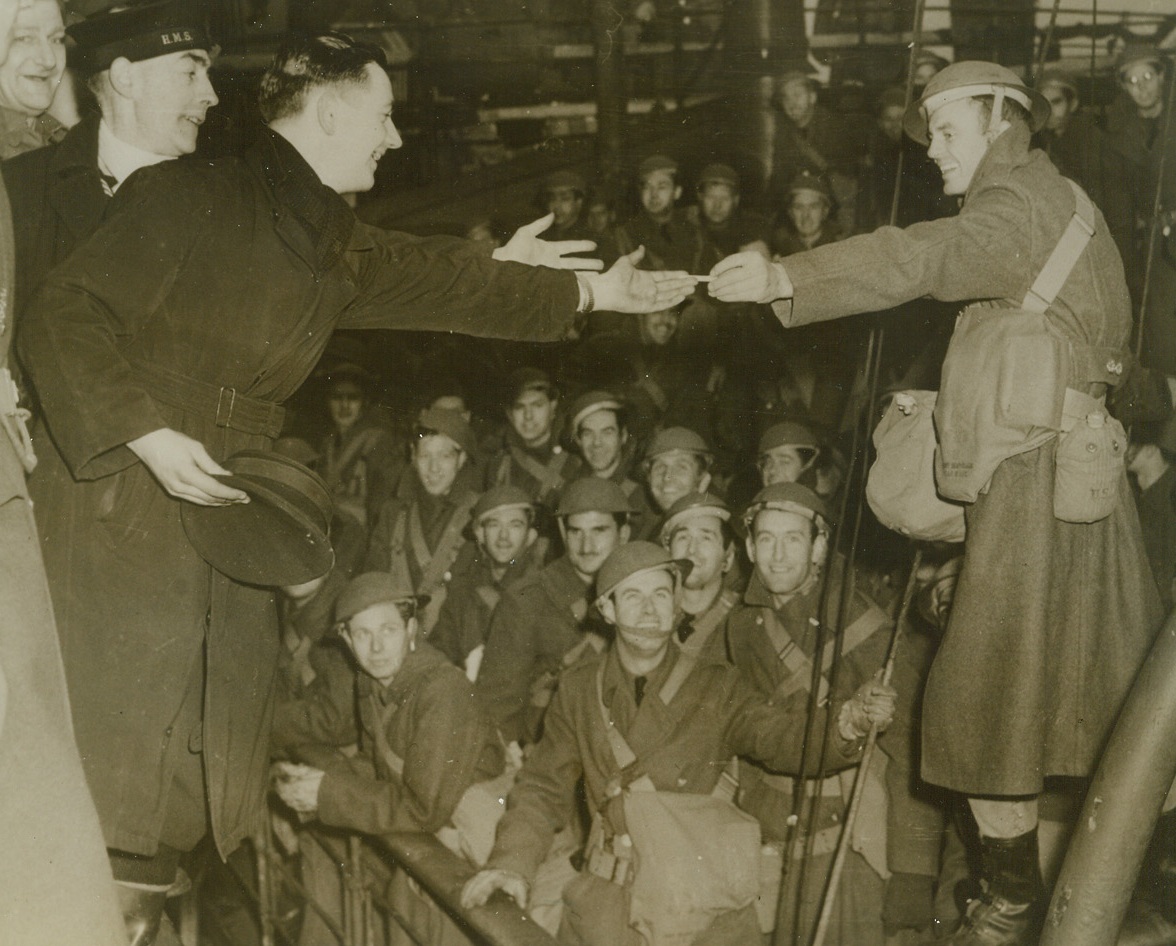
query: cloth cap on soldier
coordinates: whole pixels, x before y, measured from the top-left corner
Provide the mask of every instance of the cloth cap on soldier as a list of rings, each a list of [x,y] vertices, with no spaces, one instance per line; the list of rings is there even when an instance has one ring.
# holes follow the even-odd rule
[[[667,509],[659,533],[659,537],[663,544],[668,543],[673,534],[679,527],[696,518],[705,516],[717,518],[724,522],[730,522],[731,510],[723,499],[711,493],[692,493],[681,497]]]
[[[620,545],[611,552],[602,565],[596,576],[596,599],[597,604],[609,595],[620,583],[637,574],[648,571],[661,570],[668,571],[678,584],[688,575],[692,567],[692,561],[673,559],[663,547],[647,541],[635,541]]]
[[[206,17],[197,12],[195,3],[181,0],[160,0],[156,2],[116,4],[68,27],[66,32],[76,43],[84,66],[94,73],[108,68],[119,57],[133,62],[189,50],[216,51],[207,30]]]
[[[541,391],[552,399],[558,398],[558,391],[548,374],[541,369],[530,367],[522,367],[512,372],[508,379],[508,399],[507,406],[513,405],[524,393],[531,391]]]
[[[814,432],[809,426],[794,420],[786,420],[774,424],[765,431],[759,442],[757,454],[761,456],[778,447],[783,446],[805,447],[815,449],[820,449],[820,441]]]
[[[431,596],[415,594],[405,576],[398,576],[388,572],[367,572],[352,579],[340,594],[335,605],[335,622],[341,624],[368,608],[381,603],[392,603],[413,602],[417,608],[425,607]]]
[[[586,192],[586,184],[584,178],[576,172],[569,170],[560,170],[550,174],[544,179],[543,188],[543,193],[549,193],[556,190],[571,189],[582,195]]]
[[[487,515],[498,510],[519,508],[528,510],[534,513],[535,505],[528,494],[518,486],[511,484],[504,484],[492,488],[483,494],[474,506],[471,515],[471,521],[476,525]]]
[[[1069,91],[1074,98],[1079,94],[1075,78],[1069,73],[1056,67],[1043,70],[1040,78],[1036,85],[1038,90],[1042,90],[1050,85],[1057,85]]]
[[[789,185],[788,192],[789,196],[801,191],[812,191],[822,196],[829,204],[833,204],[833,193],[828,181],[821,175],[806,169],[797,173],[792,179]]]
[[[826,504],[817,494],[807,487],[795,482],[781,482],[764,488],[756,495],[743,515],[743,523],[749,534],[755,518],[758,513],[765,510],[776,510],[797,513],[813,521],[820,531],[828,533],[830,524],[830,518]]]
[[[1123,72],[1128,66],[1140,62],[1146,62],[1154,64],[1158,69],[1163,69],[1165,65],[1165,58],[1160,49],[1153,45],[1141,43],[1129,43],[1122,50],[1116,60],[1116,74],[1123,79]]]
[[[443,408],[425,408],[418,417],[416,427],[418,438],[429,432],[440,434],[446,437],[469,456],[474,456],[477,451],[476,439],[468,422],[459,411]]]
[[[679,168],[678,164],[674,159],[662,154],[655,154],[644,159],[638,167],[638,177],[643,178],[649,174],[659,171],[668,171],[676,174]]]
[[[791,68],[786,70],[777,77],[776,84],[777,88],[782,90],[788,84],[795,81],[802,81],[812,89],[816,90],[818,82],[817,77],[813,72],[795,68]]]
[[[574,481],[563,490],[555,514],[559,519],[586,512],[600,512],[610,514],[631,514],[633,509],[623,489],[613,481],[593,476],[588,476]]]
[[[705,166],[698,179],[698,189],[701,190],[710,184],[725,184],[738,193],[740,186],[740,179],[738,173],[732,168],[725,164],[713,163]]]
[[[904,129],[911,138],[925,145],[929,144],[928,123],[931,114],[940,107],[950,102],[967,98],[991,95],[995,97],[993,112],[994,120],[999,120],[1001,103],[1006,97],[1020,104],[1028,114],[1031,131],[1036,131],[1045,125],[1051,111],[1049,103],[1039,92],[1030,88],[1011,70],[995,63],[976,61],[963,61],[951,64],[931,78],[920,98],[909,106],[904,116]]]
[[[619,396],[607,391],[598,390],[585,393],[574,401],[571,408],[570,428],[573,433],[577,432],[580,424],[585,418],[598,411],[605,410],[614,411],[617,415],[619,425],[624,426],[625,422],[625,404]]]
[[[657,431],[645,451],[643,460],[647,464],[660,455],[676,450],[680,450],[695,454],[703,458],[708,465],[713,459],[713,455],[702,436],[690,429],[682,426],[676,426]]]

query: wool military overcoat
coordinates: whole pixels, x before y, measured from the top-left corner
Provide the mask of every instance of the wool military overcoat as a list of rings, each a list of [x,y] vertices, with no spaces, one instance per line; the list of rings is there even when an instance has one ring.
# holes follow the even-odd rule
[[[1085,776],[1092,771],[1105,738],[1158,626],[1159,604],[1143,551],[1138,518],[1123,474],[1115,511],[1105,520],[1080,526],[1053,518],[1054,440],[1001,463],[987,492],[968,508],[964,562],[945,638],[931,671],[924,708],[923,774],[929,781],[973,795],[1027,795],[1040,793],[1045,775]],[[786,269],[795,286],[795,299],[773,303],[784,325],[802,324],[891,307],[925,295],[947,301],[984,301],[995,310],[1017,307],[1057,243],[1076,207],[1072,190],[1042,152],[1028,150],[1028,128],[1015,125],[996,139],[978,166],[957,217],[916,224],[904,230],[889,227],[786,259]],[[1076,345],[1125,348],[1131,328],[1131,309],[1119,255],[1100,213],[1095,233],[1047,313],[1047,320]]]
[[[102,228],[47,279],[29,307],[20,345],[47,419],[43,467],[33,481],[80,745],[109,846],[147,855],[155,850],[167,811],[174,759],[184,751],[202,750],[212,829],[224,854],[256,825],[264,792],[276,635],[272,593],[230,581],[203,562],[184,537],[179,502],[166,494],[125,444],[165,426],[199,440],[218,461],[243,448],[267,448],[277,424],[242,422],[232,402],[242,394],[257,400],[255,415],[289,397],[310,373],[335,327],[432,329],[543,340],[561,338],[572,321],[579,293],[573,275],[494,262],[462,240],[414,238],[364,227],[283,138],[267,132],[248,156],[210,163],[191,161],[140,170],[119,190]],[[194,731],[175,733],[172,726],[197,661],[204,664],[203,721]],[[186,750],[168,751],[174,737],[186,740]],[[201,405],[192,388],[212,393]]]

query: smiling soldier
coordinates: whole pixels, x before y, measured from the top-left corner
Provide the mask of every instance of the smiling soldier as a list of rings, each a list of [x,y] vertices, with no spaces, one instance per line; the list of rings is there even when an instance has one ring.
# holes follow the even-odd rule
[[[1120,380],[1128,355],[1131,309],[1120,258],[1101,213],[1028,140],[1049,116],[1049,103],[1004,66],[961,61],[937,74],[903,119],[908,135],[926,144],[942,175],[945,193],[964,197],[958,217],[881,230],[771,263],[752,253],[730,257],[716,266],[710,290],[719,300],[770,303],[786,327],[888,308],[925,295],[948,301],[983,300],[966,308],[955,331],[934,416],[939,445],[935,482],[939,492],[968,504],[964,561],[946,634],[927,683],[924,719],[923,778],[967,795],[981,832],[985,894],[974,902],[952,946],[1035,943],[1044,894],[1038,869],[1037,802],[1045,776],[1087,776],[1158,626],[1159,606],[1122,465],[1122,448],[1103,440],[1108,480],[1089,493],[1108,500],[1101,508],[1065,502],[1074,482],[1055,459],[1068,445],[1114,424],[1102,408],[1107,388]],[[1002,416],[995,411],[996,391],[1009,388],[1014,407]]]

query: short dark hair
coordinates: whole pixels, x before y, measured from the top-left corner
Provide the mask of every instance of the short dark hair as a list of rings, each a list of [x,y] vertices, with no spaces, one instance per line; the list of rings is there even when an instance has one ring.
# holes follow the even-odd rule
[[[388,68],[384,52],[376,45],[357,42],[343,33],[329,32],[324,34],[295,36],[283,43],[262,78],[259,97],[259,108],[266,123],[298,114],[304,106],[307,93],[316,86],[341,83],[364,84],[367,79],[366,65],[373,63],[383,69]]]

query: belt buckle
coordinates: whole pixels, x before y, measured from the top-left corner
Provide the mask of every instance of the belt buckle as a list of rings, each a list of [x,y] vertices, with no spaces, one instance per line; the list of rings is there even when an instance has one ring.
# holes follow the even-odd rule
[[[219,391],[215,422],[217,427],[230,427],[237,391],[233,388],[221,387]],[[226,405],[226,392],[228,396]]]

